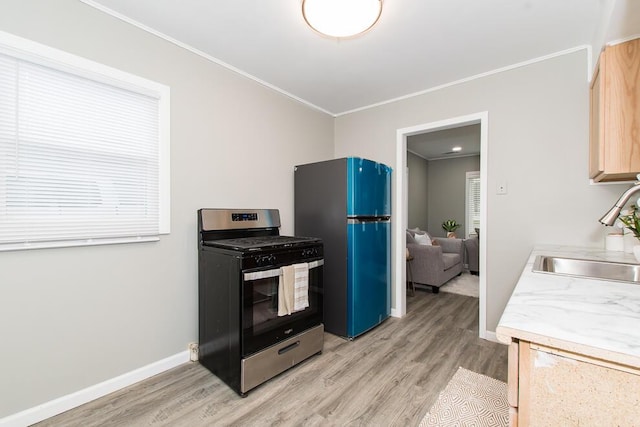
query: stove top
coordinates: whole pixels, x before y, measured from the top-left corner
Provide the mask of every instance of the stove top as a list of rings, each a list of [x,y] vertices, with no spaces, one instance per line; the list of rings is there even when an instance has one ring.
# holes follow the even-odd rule
[[[215,240],[209,240],[202,243],[206,246],[212,246],[241,251],[254,251],[268,249],[272,249],[302,246],[320,242],[320,238],[310,237],[284,236],[277,235],[275,236],[262,236]]]

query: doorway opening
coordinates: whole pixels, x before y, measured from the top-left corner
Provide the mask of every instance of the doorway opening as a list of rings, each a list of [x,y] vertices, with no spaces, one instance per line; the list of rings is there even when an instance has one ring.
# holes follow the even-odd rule
[[[407,157],[407,138],[416,135],[456,128],[476,124],[480,124],[480,221],[483,227],[479,242],[480,251],[479,264],[480,268],[479,281],[479,338],[487,339],[486,324],[486,296],[487,292],[486,273],[486,245],[488,229],[487,224],[487,164],[488,142],[488,113],[487,111],[440,121],[422,124],[397,130],[395,177],[393,204],[393,210],[395,219],[393,232],[395,249],[394,254],[394,301],[392,315],[396,317],[403,317],[406,313],[406,288],[405,231],[408,227],[408,180]]]

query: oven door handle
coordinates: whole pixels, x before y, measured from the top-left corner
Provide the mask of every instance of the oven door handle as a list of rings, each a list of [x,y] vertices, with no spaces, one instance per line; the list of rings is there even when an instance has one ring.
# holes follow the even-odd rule
[[[244,281],[250,281],[268,278],[277,277],[281,274],[281,268],[275,268],[275,269],[261,271],[249,272],[243,274]],[[324,265],[324,259],[308,262],[309,269],[311,269]]]

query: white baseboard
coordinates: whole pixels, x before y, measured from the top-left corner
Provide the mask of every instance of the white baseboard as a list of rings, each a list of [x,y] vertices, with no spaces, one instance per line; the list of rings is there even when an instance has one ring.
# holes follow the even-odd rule
[[[497,339],[497,336],[495,332],[489,331],[485,331],[485,339],[491,341],[499,343],[501,342]]]
[[[189,351],[184,351],[116,377],[67,395],[36,406],[1,419],[0,420],[0,427],[19,427],[28,426],[59,414],[126,387],[187,362],[191,359]]]

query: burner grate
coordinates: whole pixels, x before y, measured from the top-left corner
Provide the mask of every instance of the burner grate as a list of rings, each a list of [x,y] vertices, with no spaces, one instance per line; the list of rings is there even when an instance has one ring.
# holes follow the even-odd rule
[[[317,241],[317,238],[308,237],[286,236],[257,236],[255,237],[247,237],[230,239],[216,240],[205,242],[206,245],[228,248],[238,250],[254,250],[279,247],[295,246]]]

